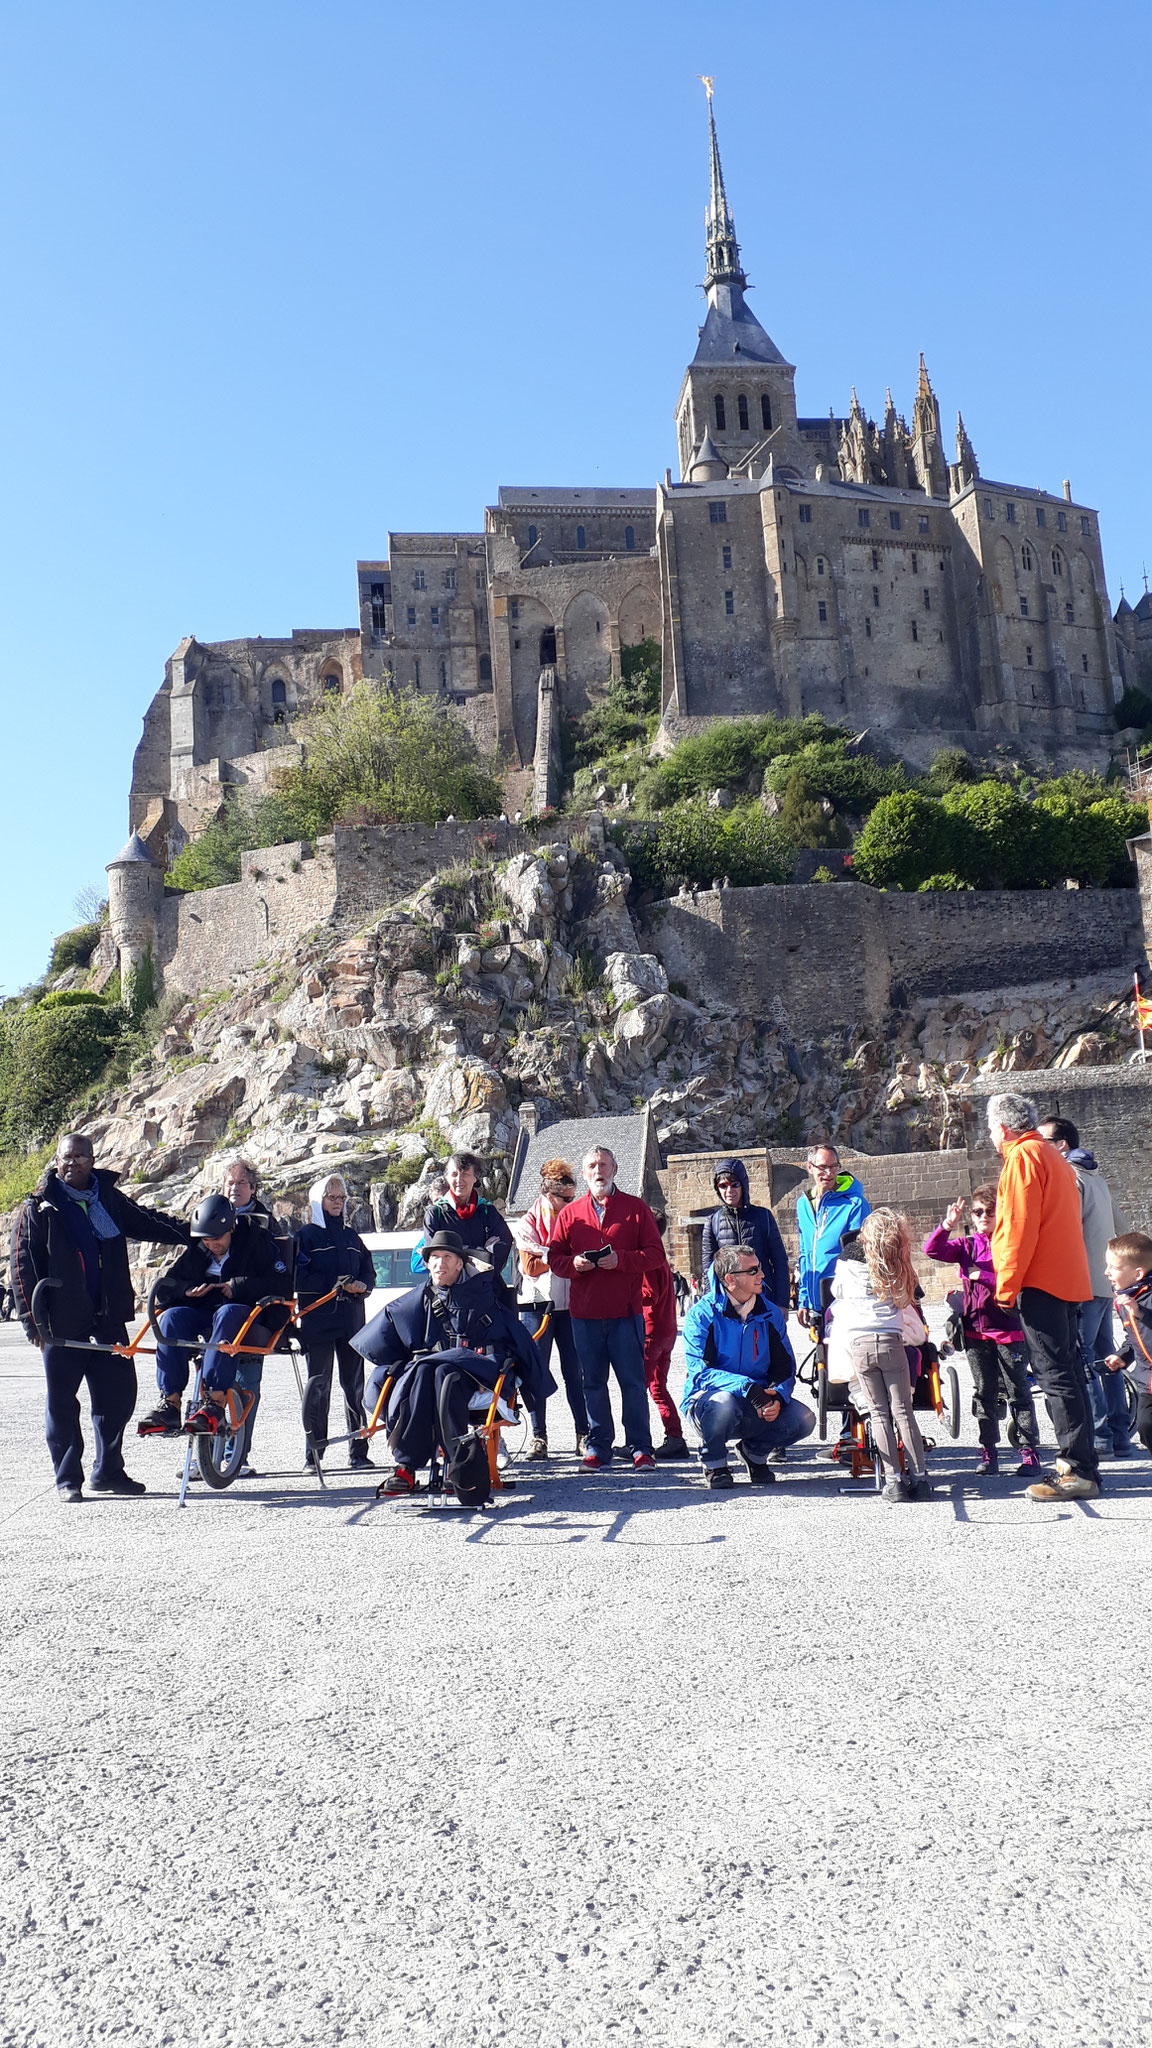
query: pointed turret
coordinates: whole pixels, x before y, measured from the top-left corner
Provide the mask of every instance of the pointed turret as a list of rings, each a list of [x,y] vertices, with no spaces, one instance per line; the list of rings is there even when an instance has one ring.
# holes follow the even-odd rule
[[[957,420],[956,447],[956,468],[962,489],[980,477],[980,473],[976,456],[962,418],[962,414],[958,411]]]
[[[948,473],[942,446],[939,407],[931,386],[922,352],[919,358],[919,372],[917,393],[913,409],[912,430],[912,459],[917,485],[929,495],[948,496]]]
[[[741,265],[733,218],[727,202],[712,106],[713,80],[704,78],[708,108],[710,162],[710,198],[706,218],[706,266],[705,289],[720,283],[737,285],[742,291],[748,284]]]
[[[720,456],[710,433],[706,430],[702,440],[691,461],[687,481],[695,483],[724,480],[728,475],[728,466]]]

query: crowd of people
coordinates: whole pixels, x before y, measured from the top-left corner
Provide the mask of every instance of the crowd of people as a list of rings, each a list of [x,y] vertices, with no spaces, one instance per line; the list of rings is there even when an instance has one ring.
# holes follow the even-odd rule
[[[365,1469],[378,1428],[392,1461],[377,1491],[394,1498],[416,1493],[421,1470],[442,1457],[449,1487],[466,1506],[486,1499],[488,1469],[475,1418],[503,1397],[523,1402],[534,1463],[550,1459],[548,1410],[558,1366],[584,1472],[597,1474],[622,1457],[637,1474],[691,1456],[690,1425],[708,1489],[731,1490],[733,1444],[752,1487],[767,1487],[816,1420],[797,1395],[790,1311],[821,1345],[846,1418],[866,1418],[890,1504],[930,1498],[926,1447],[915,1416],[915,1388],[930,1342],[907,1217],[870,1201],[831,1143],[814,1144],[797,1204],[794,1267],[771,1208],[753,1203],[744,1162],[726,1158],[715,1173],[716,1208],[703,1220],[702,1271],[690,1294],[667,1261],[664,1217],[617,1185],[616,1158],[596,1145],[575,1168],[559,1156],[543,1163],[538,1199],[512,1223],[479,1192],[480,1161],[458,1151],[427,1206],[410,1288],[367,1322],[364,1301],[374,1284],[372,1255],[348,1220],[348,1187],[336,1173],[309,1189],[309,1220],[295,1235],[260,1201],[255,1168],[238,1158],[185,1222],[130,1200],[84,1136],[70,1133],[16,1222],[9,1267],[15,1310],[45,1363],[47,1443],[61,1500],[82,1502],[84,1477],[79,1388],[87,1381],[95,1445],[90,1491],[135,1496],[146,1488],[124,1470],[123,1439],[138,1399],[134,1361],[122,1353],[135,1304],[127,1248],[135,1240],[171,1247],[176,1255],[155,1288],[157,1400],[136,1426],[144,1438],[246,1431],[248,1476],[264,1358],[295,1320],[307,1366],[302,1415],[306,1464],[326,1455],[333,1374],[339,1373],[349,1464]],[[987,1117],[1001,1172],[952,1204],[921,1247],[924,1257],[959,1269],[949,1331],[971,1367],[982,1476],[998,1473],[1001,1404],[1032,1499],[1088,1499],[1100,1491],[1100,1458],[1130,1455],[1129,1382],[1137,1394],[1136,1433],[1152,1454],[1152,1238],[1131,1230],[1073,1124],[1059,1117],[1042,1120],[1024,1095],[992,1096]],[[1033,1382],[1041,1392],[1056,1440],[1055,1470],[1043,1471]],[[681,1303],[685,1381],[679,1407],[668,1390]],[[618,1442],[609,1386],[616,1378],[624,1441]],[[196,1399],[185,1398],[197,1358]]]

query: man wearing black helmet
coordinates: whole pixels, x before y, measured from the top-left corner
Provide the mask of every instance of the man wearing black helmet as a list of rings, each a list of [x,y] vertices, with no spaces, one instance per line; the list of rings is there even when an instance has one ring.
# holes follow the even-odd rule
[[[182,1426],[191,1434],[216,1433],[224,1420],[228,1392],[236,1384],[238,1360],[218,1348],[234,1339],[258,1300],[285,1294],[288,1280],[287,1265],[277,1241],[256,1223],[237,1217],[232,1203],[223,1194],[203,1198],[192,1215],[191,1243],[157,1284],[156,1296],[163,1342],[157,1348],[157,1375],[160,1397],[156,1407],[137,1426],[141,1436],[181,1434],[181,1399],[189,1378],[190,1347],[195,1339],[206,1340],[199,1402]]]

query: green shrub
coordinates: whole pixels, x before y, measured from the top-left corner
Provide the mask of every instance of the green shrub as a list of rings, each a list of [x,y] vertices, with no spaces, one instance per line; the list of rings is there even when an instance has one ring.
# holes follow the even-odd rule
[[[851,836],[846,825],[836,816],[835,809],[829,814],[824,809],[819,789],[807,770],[800,768],[791,773],[785,787],[778,820],[780,829],[792,845],[810,849],[823,849],[849,846]]]
[[[589,707],[588,711],[561,729],[566,772],[604,768],[629,752],[637,754],[633,769],[638,773],[643,767],[643,751],[658,722],[661,705],[661,660],[659,644],[652,639],[621,649],[621,676],[610,681],[603,697]]]
[[[940,749],[934,756],[923,787],[935,794],[942,794],[949,789],[974,782],[980,779],[980,770],[963,748]]]
[[[30,1153],[7,1152],[0,1156],[0,1212],[6,1212],[15,1208],[36,1189],[46,1169],[53,1159],[55,1147],[51,1143]]]
[[[1033,807],[1011,786],[991,779],[951,789],[940,799],[943,811],[969,828],[956,848],[968,856],[940,866],[952,865],[977,886],[1012,888],[1041,887],[1052,874],[1051,840]]]
[[[60,934],[53,943],[48,971],[51,976],[59,975],[76,968],[87,969],[100,938],[101,926],[98,921],[86,923]]]
[[[795,848],[758,802],[722,812],[697,799],[674,805],[661,814],[655,830],[621,821],[613,830],[613,838],[625,854],[638,889],[664,894],[684,883],[693,888],[709,888],[715,878],[727,878],[734,887],[787,882],[795,862]]]
[[[37,1006],[41,1010],[69,1008],[93,1004],[104,1006],[104,996],[93,991],[52,991],[41,998]]]
[[[919,892],[940,891],[971,891],[974,885],[953,872],[932,875],[919,884]]]
[[[1102,795],[1089,804],[1078,804],[1072,794],[1053,786],[1042,788],[1034,809],[1047,826],[1050,868],[1055,877],[1097,886],[1129,886],[1133,870],[1127,854],[1127,841],[1148,832],[1148,809],[1115,795]]]
[[[959,865],[955,859],[963,822],[952,819],[939,801],[916,791],[898,791],[881,799],[873,809],[857,841],[852,864],[859,879],[877,888],[917,889],[928,875],[946,872]]]
[[[74,1098],[104,1074],[123,1025],[122,1013],[103,1003],[77,1005],[42,1003],[0,1014],[0,1145],[23,1151],[58,1131]]]

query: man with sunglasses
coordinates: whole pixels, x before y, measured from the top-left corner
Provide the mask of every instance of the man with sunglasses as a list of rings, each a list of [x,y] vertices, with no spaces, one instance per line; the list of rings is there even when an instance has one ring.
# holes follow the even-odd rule
[[[809,1324],[822,1310],[821,1289],[823,1280],[831,1280],[845,1235],[858,1231],[872,1209],[857,1178],[841,1169],[840,1155],[834,1145],[821,1142],[810,1147],[807,1160],[809,1183],[796,1200],[800,1252],[796,1270],[798,1319]]]
[[[786,1314],[767,1294],[760,1262],[750,1250],[739,1245],[720,1248],[713,1263],[707,1293],[689,1310],[684,1327],[686,1374],[682,1406],[702,1438],[702,1461],[710,1490],[730,1490],[735,1482],[728,1461],[728,1443],[736,1442],[754,1488],[776,1483],[769,1457],[810,1434],[816,1422],[812,1411],[792,1397],[796,1365],[787,1335]]]
[[[771,1209],[751,1203],[747,1168],[739,1158],[726,1158],[719,1163],[713,1182],[721,1205],[704,1221],[701,1251],[702,1268],[705,1276],[718,1250],[725,1245],[746,1245],[761,1263],[769,1296],[784,1310],[789,1302],[789,1271],[786,1249]]]

